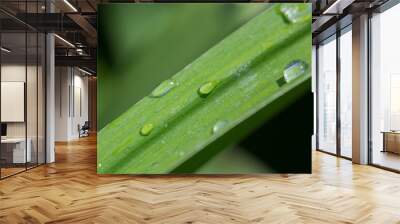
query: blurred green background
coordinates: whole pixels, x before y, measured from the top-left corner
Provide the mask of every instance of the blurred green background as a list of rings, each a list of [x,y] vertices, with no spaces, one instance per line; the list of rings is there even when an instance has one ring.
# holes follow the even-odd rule
[[[139,4],[108,4],[100,5],[98,11],[98,93],[97,97],[98,131],[152,91],[158,84],[176,73],[249,20],[268,8],[272,4],[258,3],[236,3],[232,4],[210,3],[192,3],[188,4],[176,3],[163,4],[151,3]],[[243,140],[240,144],[229,147],[212,158],[196,172],[200,173],[268,173],[272,172],[297,173],[311,173],[311,143],[313,103],[311,93],[305,96],[263,125],[254,133]]]

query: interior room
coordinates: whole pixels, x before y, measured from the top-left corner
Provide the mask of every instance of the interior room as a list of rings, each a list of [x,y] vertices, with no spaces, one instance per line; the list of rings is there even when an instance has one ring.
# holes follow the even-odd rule
[[[49,1],[2,1],[0,5],[1,30],[0,34],[1,40],[1,88],[1,129],[2,143],[0,147],[0,180],[55,160],[54,144],[61,144],[87,137],[96,130],[96,96],[95,62],[89,55],[95,54],[79,31],[74,31],[67,28],[38,26],[44,20],[40,18],[30,19],[27,15],[41,15],[51,10],[58,12],[65,9],[59,5],[70,8],[64,3]],[[58,31],[59,35],[55,33],[51,38],[46,33],[50,31]],[[68,41],[65,36],[72,36],[73,40]],[[51,78],[49,74],[57,74]],[[59,32],[67,30],[67,33]]]
[[[83,137],[87,137],[88,133],[83,133],[82,126],[89,125],[88,108],[89,105],[88,100],[89,99],[88,84],[89,80],[92,80],[89,75],[85,73],[86,71],[81,69],[78,67],[57,67],[55,69],[55,73],[58,74],[55,81],[56,85],[55,100],[56,110],[55,108],[56,115],[55,132],[55,141],[60,143],[75,140]]]
[[[1,153],[1,179],[37,166],[45,162],[45,118],[44,114],[45,106],[44,99],[45,101],[45,76],[44,72],[45,56],[44,47],[45,43],[44,34],[40,33],[33,29],[25,27],[21,25],[17,31],[1,33],[1,94],[1,143],[0,147]]]
[[[397,5],[382,13],[372,15],[371,22],[372,41],[371,46],[372,55],[371,88],[371,137],[372,145],[371,162],[376,165],[386,167],[391,169],[400,170],[400,90],[400,67],[396,55],[400,48],[398,41],[400,37],[400,33],[393,29],[396,25],[396,21],[400,20],[400,5]]]
[[[97,51],[99,43],[97,37],[98,5],[112,3],[135,4],[150,4],[154,1],[120,0],[1,0],[0,5],[0,112],[1,133],[0,156],[0,223],[253,223],[400,223],[400,137],[400,66],[397,55],[400,50],[400,32],[397,27],[400,20],[400,3],[396,0],[369,0],[363,1],[331,0],[291,1],[312,4],[312,90],[314,101],[314,131],[309,149],[312,156],[312,174],[299,174],[193,175],[166,176],[102,175],[97,174],[97,102],[98,88]],[[292,154],[286,154],[287,162],[298,158]],[[230,156],[237,158],[237,151]],[[279,147],[268,149],[279,151]]]

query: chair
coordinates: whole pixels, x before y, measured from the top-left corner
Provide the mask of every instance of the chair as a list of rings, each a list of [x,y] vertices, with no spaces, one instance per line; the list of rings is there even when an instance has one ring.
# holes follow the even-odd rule
[[[85,122],[81,127],[78,123],[78,126],[79,138],[83,137],[87,137],[89,135],[89,131],[90,127],[89,121],[85,121]]]

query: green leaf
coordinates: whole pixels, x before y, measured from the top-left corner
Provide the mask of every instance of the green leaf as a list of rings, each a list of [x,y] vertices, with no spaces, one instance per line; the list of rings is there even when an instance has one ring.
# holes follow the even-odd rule
[[[102,129],[98,135],[98,173],[128,174],[184,172],[191,172],[226,146],[238,141],[252,131],[264,121],[269,118],[309,90],[311,57],[311,4],[274,4],[274,6],[254,18],[219,43],[154,90],[149,96],[144,98]],[[172,82],[174,86],[167,85]]]
[[[112,4],[99,4],[98,9],[98,56],[97,60],[98,70],[98,97],[97,112],[98,118],[97,123],[98,131],[144,97],[159,83],[170,77],[248,21],[265,10],[271,4],[211,3],[170,3],[134,4],[114,3]],[[120,97],[127,95],[130,97]]]

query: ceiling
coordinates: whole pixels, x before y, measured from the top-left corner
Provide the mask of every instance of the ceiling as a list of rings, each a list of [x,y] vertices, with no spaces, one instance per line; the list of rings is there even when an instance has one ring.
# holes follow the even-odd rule
[[[94,72],[96,71],[97,25],[97,5],[102,3],[153,2],[155,1],[113,0],[5,0],[1,0],[0,5],[0,19],[3,32],[9,34],[3,35],[5,39],[3,43],[8,42],[10,48],[15,48],[15,54],[22,53],[23,48],[17,46],[24,46],[24,41],[23,34],[17,34],[25,31],[26,28],[41,32],[54,32],[58,35],[55,39],[56,51],[56,65],[65,65],[86,67]],[[310,1],[304,0],[292,0],[291,2],[311,2],[313,11],[313,38],[314,40],[325,32],[339,20],[349,15],[355,15],[358,13],[382,4],[387,0],[314,0]],[[271,1],[251,1],[254,2],[289,2],[280,0],[273,0]],[[27,52],[32,52],[31,46],[35,47],[33,44],[28,46]]]

